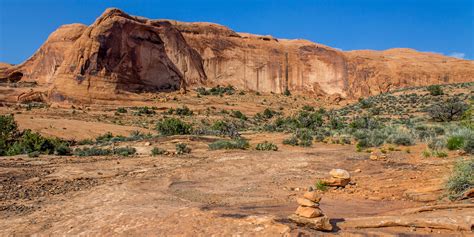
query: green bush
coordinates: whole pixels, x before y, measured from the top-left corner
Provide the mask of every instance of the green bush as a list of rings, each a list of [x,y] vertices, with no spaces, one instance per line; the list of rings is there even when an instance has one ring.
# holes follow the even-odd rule
[[[235,118],[241,119],[242,120],[246,120],[248,119],[245,114],[244,115],[241,111],[237,110],[236,111],[232,111],[232,112],[231,116]]]
[[[215,121],[214,123],[211,127],[211,129],[217,132],[221,136],[227,136],[234,139],[240,137],[237,127],[234,123],[227,122],[222,120],[217,120],[219,121]]]
[[[118,107],[120,108],[117,108],[116,112],[119,113],[127,113],[127,109],[123,107]]]
[[[188,108],[187,106],[183,106],[182,108],[178,108],[174,110],[174,112],[176,115],[183,116],[191,116],[193,115],[193,111]]]
[[[263,111],[263,118],[267,119],[271,119],[272,118],[279,113],[277,113],[277,112],[271,109],[267,108]]]
[[[462,196],[463,192],[472,188],[474,188],[474,160],[472,157],[468,160],[464,161],[460,160],[455,164],[450,177],[446,185],[449,197],[452,199],[456,199]]]
[[[467,138],[467,139],[463,148],[465,152],[466,151],[469,154],[474,154],[474,137],[471,137]]]
[[[145,107],[137,107],[131,108],[135,110],[133,113],[133,115],[141,116],[142,115],[151,115],[155,114],[154,108],[155,109],[157,109],[153,107],[151,108],[147,106],[143,106]]]
[[[177,143],[175,147],[176,149],[176,154],[180,155],[182,154],[186,154],[191,152],[191,148],[188,147],[187,144],[183,143],[178,143],[178,145]]]
[[[113,153],[116,155],[123,156],[127,156],[134,155],[136,153],[136,149],[132,147],[127,146],[125,147],[114,148]]]
[[[39,134],[30,130],[24,130],[23,132],[19,132],[16,122],[14,120],[13,116],[9,115],[0,115],[0,156],[9,155],[29,154],[32,153],[33,155],[37,153],[42,154],[70,155],[69,143],[56,138],[46,138]]]
[[[434,121],[441,122],[446,122],[455,121],[461,119],[463,115],[468,109],[468,105],[457,97],[455,97],[448,99],[448,100],[434,105],[428,109],[428,112],[430,116]]]
[[[192,129],[192,126],[176,118],[167,118],[163,120],[158,122],[155,129],[159,131],[161,135],[167,136],[174,135],[183,135],[190,134]]]
[[[414,143],[415,143],[413,138],[412,135],[406,132],[397,132],[389,136],[388,141],[388,142],[393,144],[407,146],[414,145]]]
[[[288,139],[283,140],[283,144],[289,145],[298,146],[308,147],[312,145],[313,136],[311,131],[307,129],[299,129]]]
[[[277,145],[274,144],[270,142],[266,141],[262,142],[264,143],[258,143],[256,146],[256,150],[267,151],[277,151],[278,149]]]
[[[18,136],[19,134],[18,127],[14,119],[13,115],[0,115],[0,156],[6,155],[7,151],[9,147]]]
[[[30,130],[25,130],[20,138],[12,144],[7,153],[7,155],[27,154],[31,152],[39,152],[45,154],[53,154],[55,150],[55,146],[51,140],[43,137],[38,133],[33,132]]]
[[[247,140],[242,138],[236,138],[238,139],[228,140],[219,140],[212,143],[208,145],[210,150],[233,149],[240,149],[244,150],[246,149],[250,146]]]
[[[151,151],[152,156],[155,156],[165,154],[166,150],[162,149],[163,148],[154,147]]]
[[[440,85],[431,85],[427,87],[428,92],[432,95],[435,96],[443,95],[443,91]]]
[[[105,156],[113,154],[113,151],[110,149],[104,149],[94,146],[92,147],[78,148],[74,149],[73,155],[80,156],[82,157],[87,156]]]
[[[460,149],[464,146],[465,140],[465,138],[461,136],[452,136],[448,138],[446,142],[446,147],[450,150],[456,150]]]

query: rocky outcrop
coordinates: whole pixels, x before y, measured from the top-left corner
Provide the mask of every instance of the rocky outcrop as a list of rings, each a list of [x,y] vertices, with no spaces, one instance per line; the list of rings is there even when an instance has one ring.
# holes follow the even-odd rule
[[[50,36],[43,46],[29,59],[20,65],[0,67],[0,80],[12,82],[33,80],[50,88],[49,99],[56,101],[65,100],[87,102],[113,99],[129,92],[166,91],[206,85],[232,85],[239,89],[281,93],[287,88],[294,93],[303,93],[330,98],[354,98],[378,94],[398,88],[410,86],[474,81],[474,62],[447,57],[431,53],[423,53],[408,49],[394,49],[383,51],[373,51],[367,50],[345,52],[304,40],[287,40],[264,36],[235,32],[225,26],[209,23],[186,23],[169,20],[153,20],[130,16],[117,9],[108,9],[90,26],[75,24],[62,26]]]

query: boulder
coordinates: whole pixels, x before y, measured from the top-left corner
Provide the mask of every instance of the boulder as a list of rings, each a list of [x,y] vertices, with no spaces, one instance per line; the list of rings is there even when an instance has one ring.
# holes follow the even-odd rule
[[[333,178],[344,179],[350,179],[350,174],[347,170],[341,169],[332,169],[329,173]]]
[[[345,179],[335,178],[331,177],[331,178],[324,180],[324,182],[327,186],[336,187],[344,187],[348,184],[350,183],[350,179]]]

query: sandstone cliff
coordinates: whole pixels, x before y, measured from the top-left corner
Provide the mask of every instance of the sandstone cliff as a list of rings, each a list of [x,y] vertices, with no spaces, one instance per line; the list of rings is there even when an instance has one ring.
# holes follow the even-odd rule
[[[226,27],[211,23],[187,23],[168,20],[153,20],[130,16],[117,9],[108,9],[90,26],[74,24],[61,27],[51,35],[42,47],[29,59],[20,65],[0,67],[0,79],[11,81],[24,80],[33,80],[50,88],[49,99],[56,101],[68,100],[73,101],[90,102],[118,97],[124,93],[134,92],[175,90],[186,86],[190,87],[231,84],[239,89],[281,93],[288,87],[290,91],[318,96],[338,96],[354,98],[372,95],[403,87],[447,83],[474,81],[474,62],[453,58],[431,53],[423,53],[408,49],[394,49],[383,51],[364,50],[344,52],[319,44],[304,40],[284,40],[271,37],[235,32]]]

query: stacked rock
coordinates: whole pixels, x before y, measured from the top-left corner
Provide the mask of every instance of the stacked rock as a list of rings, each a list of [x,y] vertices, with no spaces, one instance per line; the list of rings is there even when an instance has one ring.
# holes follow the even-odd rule
[[[345,187],[351,181],[351,177],[348,171],[347,171],[343,169],[332,169],[329,173],[331,177],[323,182],[328,186],[337,187]]]
[[[329,219],[322,211],[319,207],[319,203],[322,197],[321,194],[315,191],[312,191],[304,193],[303,198],[297,198],[297,202],[299,205],[294,214],[290,215],[288,218],[298,224],[307,226],[314,229],[319,230],[328,231],[332,230],[332,226],[329,221]]]

